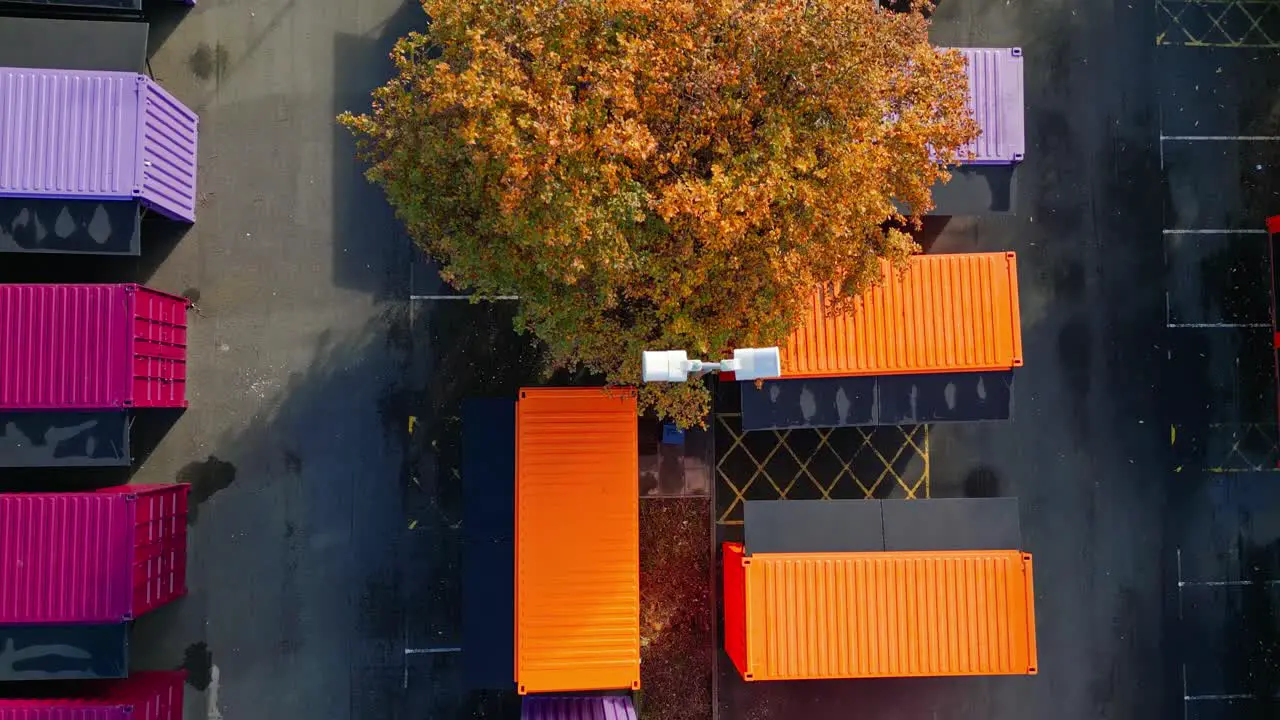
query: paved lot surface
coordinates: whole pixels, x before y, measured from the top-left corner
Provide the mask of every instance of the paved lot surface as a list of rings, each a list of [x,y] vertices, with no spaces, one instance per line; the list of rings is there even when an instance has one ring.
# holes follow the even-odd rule
[[[191,481],[196,514],[191,529],[190,597],[136,623],[134,667],[189,667],[193,683],[186,718],[401,718],[405,670],[402,565],[410,545],[404,510],[409,247],[381,195],[362,180],[351,141],[333,120],[340,111],[367,106],[368,92],[391,72],[386,56],[394,38],[425,20],[419,7],[394,0],[364,0],[360,3],[212,0],[153,21],[150,64],[157,80],[201,115],[200,204],[197,225],[177,242],[151,242],[142,261],[112,266],[113,279],[136,279],[190,296],[198,304],[191,333],[190,410],[178,419],[133,478],[135,482]]]
[[[1027,366],[1018,372],[1014,422],[935,426],[930,432],[929,489],[933,497],[998,494],[1020,497],[1026,549],[1035,554],[1041,673],[1035,678],[911,680],[754,686],[748,691],[722,664],[721,718],[839,718],[856,707],[861,718],[955,718],[1185,718],[1274,717],[1276,685],[1276,540],[1275,407],[1262,218],[1277,211],[1275,140],[1197,139],[1201,136],[1268,136],[1277,134],[1273,94],[1276,50],[1263,48],[1187,47],[1156,36],[1175,25],[1164,3],[1061,2],[1025,3],[943,0],[935,16],[934,40],[950,46],[1022,46],[1026,53],[1028,152],[1017,190],[1015,218],[952,218],[936,235],[931,252],[1018,251]]]
[[[1026,362],[1016,385],[1016,419],[1011,423],[934,427],[928,440],[931,495],[998,494],[1020,497],[1026,547],[1036,558],[1041,675],[1031,678],[776,685],[745,717],[944,719],[1275,718],[1277,545],[1275,411],[1262,259],[1261,218],[1277,211],[1275,141],[1175,139],[1181,137],[1280,135],[1271,95],[1280,65],[1271,48],[1188,47],[1169,30],[1202,14],[1176,20],[1155,2],[942,0],[934,38],[942,46],[1021,46],[1026,50],[1029,151],[1018,190],[1016,218],[954,218],[938,233],[933,252],[1015,249],[1019,254]],[[389,71],[385,56],[394,37],[423,22],[417,5],[380,0],[357,3],[205,0],[154,28],[152,67],[158,79],[202,116],[199,223],[185,237],[153,242],[142,261],[75,265],[76,280],[137,279],[193,298],[191,410],[172,423],[133,481],[192,481],[198,508],[192,529],[191,597],[137,623],[134,666],[192,669],[188,718],[486,718],[511,709],[510,698],[463,693],[458,675],[458,406],[464,394],[505,394],[533,378],[529,345],[509,331],[511,307],[406,297],[446,293],[412,254],[380,195],[361,180],[350,141],[331,119],[343,109],[360,108]]]

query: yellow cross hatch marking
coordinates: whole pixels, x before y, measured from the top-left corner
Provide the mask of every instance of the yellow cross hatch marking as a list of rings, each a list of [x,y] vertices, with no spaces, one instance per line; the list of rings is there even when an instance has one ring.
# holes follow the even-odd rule
[[[860,427],[757,431],[750,433],[756,452],[747,443],[748,434],[741,427],[741,415],[737,413],[716,414],[716,430],[729,440],[727,448],[717,454],[716,463],[717,493],[727,494],[731,500],[717,518],[722,525],[741,525],[743,505],[754,487],[753,499],[759,496],[764,485],[769,486],[769,499],[790,499],[797,492],[798,486],[809,487],[823,500],[842,498],[874,499],[888,478],[909,498],[930,497],[929,429],[927,425],[864,428]],[[738,469],[726,465],[734,458],[749,461],[750,468]],[[827,468],[813,467],[825,451]],[[854,464],[872,462],[874,469],[862,471]],[[777,467],[789,458],[795,469]],[[806,453],[796,447],[802,442],[811,446]],[[917,472],[907,471],[917,465]]]

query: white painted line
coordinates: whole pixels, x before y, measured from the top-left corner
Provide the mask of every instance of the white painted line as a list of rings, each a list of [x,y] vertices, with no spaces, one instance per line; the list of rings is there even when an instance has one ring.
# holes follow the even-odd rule
[[[1247,700],[1259,699],[1256,694],[1210,694],[1208,695],[1184,695],[1184,700],[1189,702],[1196,701],[1224,701]],[[1280,698],[1280,694],[1274,697]]]
[[[405,648],[404,653],[406,655],[429,654],[440,654],[457,653],[462,651],[462,647],[443,647],[441,648]]]
[[[1181,665],[1182,673],[1182,687],[1184,695],[1184,720],[1187,720],[1189,712],[1189,704],[1186,699],[1189,695],[1188,690],[1187,675],[1185,662]],[[1180,548],[1179,550],[1179,559],[1180,557]]]
[[[1179,620],[1183,620],[1183,613],[1182,590],[1183,586],[1182,573],[1182,560],[1180,547],[1176,547],[1177,571],[1178,605]],[[1183,667],[1184,696],[1186,693],[1185,664]]]
[[[1174,329],[1215,329],[1238,328],[1271,328],[1270,323],[1167,323],[1167,328]]]
[[[1280,585],[1280,580],[1267,580],[1263,581],[1241,580],[1234,581],[1179,581],[1180,586],[1195,587],[1245,587],[1258,585],[1265,586],[1273,586]]]
[[[520,300],[519,296],[511,295],[489,296],[449,295],[409,295],[409,301],[433,301],[437,300],[452,301],[470,301],[474,300],[483,301],[511,301]]]
[[[1257,234],[1267,235],[1266,229],[1166,229],[1161,232],[1165,235],[1215,235],[1246,234],[1250,235]]]
[[[1223,142],[1235,141],[1240,142],[1280,142],[1280,136],[1205,136],[1193,135],[1165,136],[1161,135],[1161,141],[1206,142],[1220,141]]]

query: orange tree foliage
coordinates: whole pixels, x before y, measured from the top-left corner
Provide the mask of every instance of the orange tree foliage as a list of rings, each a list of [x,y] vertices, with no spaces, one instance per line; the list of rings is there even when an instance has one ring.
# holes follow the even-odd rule
[[[637,383],[642,349],[685,349],[694,357],[717,360],[735,347],[774,346],[801,320],[805,301],[819,284],[832,284],[849,297],[877,280],[883,259],[902,264],[917,247],[900,228],[912,224],[896,208],[931,209],[930,188],[978,129],[967,113],[963,58],[930,47],[922,14],[878,12],[861,0],[426,0],[430,29],[402,38],[392,54],[399,75],[375,91],[372,112],[339,118],[357,136],[370,179],[382,186],[415,240],[440,262],[446,280],[462,290],[520,296],[519,330],[530,330],[547,345],[554,364],[588,367],[619,383]],[[642,405],[685,424],[700,422],[710,401],[703,383],[642,387]]]

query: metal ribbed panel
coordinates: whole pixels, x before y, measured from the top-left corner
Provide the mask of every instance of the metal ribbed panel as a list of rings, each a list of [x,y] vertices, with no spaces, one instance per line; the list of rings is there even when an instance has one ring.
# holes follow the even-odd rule
[[[970,110],[982,131],[980,136],[961,153],[967,157],[960,164],[1007,164],[1021,161],[1025,155],[1025,134],[1023,56],[1020,48],[963,48],[958,50],[967,60],[970,95]]]
[[[14,196],[129,199],[135,195],[136,186],[138,103],[136,74],[124,73],[0,68],[0,194]]]
[[[188,310],[190,303],[184,298],[137,286],[134,298],[134,318],[132,328],[132,385],[130,399],[134,407],[186,407]]]
[[[198,118],[195,114],[148,77],[138,76],[141,103],[140,164],[138,174],[141,191],[140,197],[146,205],[174,219],[193,223],[195,219]]]
[[[54,624],[119,622],[131,618],[132,574],[130,564],[133,513],[127,495],[85,494],[0,494],[0,624]]]
[[[137,720],[129,710],[129,706],[121,704],[106,704],[80,700],[68,699],[14,700],[0,699],[0,720]]]
[[[0,720],[183,720],[183,686],[185,673],[179,672],[140,672],[124,680],[70,686],[65,689],[75,697],[54,699],[0,699]]]
[[[521,720],[637,720],[637,715],[630,697],[530,697],[523,698],[521,712]]]
[[[1023,365],[1016,268],[1014,252],[914,256],[904,276],[885,265],[882,283],[860,297],[854,311],[832,317],[825,312],[823,293],[814,293],[806,321],[781,345],[783,377],[827,377],[971,371],[1007,370]]]
[[[793,554],[755,554],[746,560],[746,639],[750,680],[766,680],[1008,674],[1033,674],[1037,671],[1032,584],[1031,557],[1015,550],[1002,551]]]
[[[186,484],[125,486],[105,489],[103,493],[123,493],[136,495],[133,520],[132,565],[132,613],[136,617],[185,595],[186,591],[188,497],[190,486]]]
[[[129,285],[0,285],[0,408],[12,410],[73,409],[93,410],[123,407],[129,400],[131,367],[129,334],[133,325]]]
[[[516,552],[516,682],[520,693],[561,692],[639,687],[638,452],[636,399],[633,394],[599,389],[523,389],[517,407]]]

